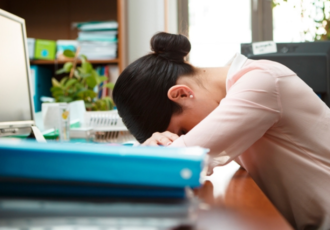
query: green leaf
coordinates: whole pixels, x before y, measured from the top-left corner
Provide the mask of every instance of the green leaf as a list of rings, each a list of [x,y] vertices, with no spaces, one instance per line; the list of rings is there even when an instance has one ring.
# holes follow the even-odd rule
[[[114,107],[114,103],[112,99],[113,98],[108,97],[104,97],[103,100],[107,102],[108,106],[108,110],[112,110]]]
[[[61,74],[66,72],[67,71],[63,68],[60,69],[55,72],[57,74]]]
[[[66,90],[68,88],[77,82],[77,79],[73,78],[70,79],[66,82],[65,86]]]
[[[67,50],[69,49],[65,50],[64,49],[63,55],[66,57],[70,58],[74,58],[75,56],[75,52],[74,52],[71,50]]]
[[[105,76],[101,76],[97,77],[97,83],[99,84],[103,82],[108,80],[109,79]]]
[[[92,111],[99,111],[100,110],[94,102],[92,105]]]
[[[86,90],[84,93],[85,96],[88,97],[92,98],[92,99],[96,97],[98,95],[92,90]]]
[[[54,86],[61,87],[61,84],[54,78],[52,78],[52,85]]]
[[[91,109],[92,107],[92,103],[88,102],[85,102],[85,106],[86,108]]]
[[[53,92],[59,91],[63,91],[63,89],[62,88],[57,86],[52,86],[54,87],[51,87],[50,91]]]
[[[86,83],[90,89],[93,89],[97,84],[97,82],[94,76],[90,76],[86,78],[84,79],[86,79]]]
[[[93,75],[90,73],[82,73],[79,75],[83,78],[84,78],[88,77]]]
[[[77,70],[78,69],[74,70],[74,76],[79,79],[81,78],[79,71]]]
[[[52,96],[56,98],[60,96],[64,96],[64,92],[62,91],[56,91],[52,93]]]
[[[91,74],[96,78],[101,76],[97,73],[99,72],[97,71],[93,69],[92,68]]]
[[[73,66],[73,63],[71,62],[66,62],[63,67],[63,69],[67,72],[65,73],[69,73],[71,70]]]
[[[104,111],[108,110],[108,107],[106,101],[102,100],[98,101],[100,102],[100,107],[99,105],[100,110]]]
[[[71,62],[66,62],[63,67],[63,68],[60,69],[56,71],[56,74],[68,73],[70,72],[72,67],[73,67],[73,63]]]
[[[88,62],[83,62],[81,66],[82,66],[82,70],[84,70],[81,72],[86,73],[92,73],[93,69],[92,65]]]
[[[67,91],[69,96],[73,96],[75,94],[76,90],[74,88],[71,88],[67,89]]]
[[[78,90],[82,89],[86,89],[84,85],[83,85],[81,81],[77,81],[77,83],[75,85],[76,89]]]
[[[68,96],[59,96],[58,98],[59,102],[72,102],[73,100],[73,98]]]
[[[109,97],[107,96],[102,99],[110,102],[113,103],[113,102],[112,98]]]
[[[102,87],[104,88],[108,88],[113,90],[115,84],[111,82],[110,82],[106,84]]]
[[[84,92],[88,91],[87,90],[86,88],[81,88],[79,89],[75,92],[74,97],[81,96],[85,93]]]
[[[82,54],[81,53],[80,58],[82,62],[82,63],[87,62],[87,56],[86,56]]]
[[[63,87],[64,86],[66,81],[67,81],[68,77],[65,77],[61,79],[60,83]]]
[[[114,104],[111,98],[109,97],[105,97],[96,101],[95,102],[95,107],[92,109],[96,110],[100,110],[105,111],[114,109],[113,108]]]

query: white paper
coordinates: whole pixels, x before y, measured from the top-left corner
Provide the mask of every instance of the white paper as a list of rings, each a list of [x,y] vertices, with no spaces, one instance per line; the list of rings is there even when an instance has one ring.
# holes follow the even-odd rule
[[[270,53],[276,53],[277,51],[277,47],[275,42],[271,41],[263,41],[265,42],[260,42],[252,43],[252,47],[253,53],[254,55]]]
[[[76,101],[69,103],[70,109],[70,122],[71,124],[78,121],[82,124],[84,123],[84,115],[86,111],[84,101],[82,100],[78,100],[80,101]]]
[[[45,130],[50,129],[58,129],[59,127],[59,105],[58,103],[42,103],[42,117],[44,128]]]

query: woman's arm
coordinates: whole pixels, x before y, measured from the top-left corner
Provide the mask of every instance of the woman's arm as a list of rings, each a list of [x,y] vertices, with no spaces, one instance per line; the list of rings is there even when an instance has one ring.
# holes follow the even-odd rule
[[[173,142],[171,146],[175,147],[190,146],[199,146],[210,149],[210,154],[213,158],[213,166],[226,164],[241,154],[255,142],[263,136],[267,130],[279,120],[281,113],[278,91],[276,81],[278,80],[270,73],[265,70],[259,69],[255,69],[243,75],[230,89],[227,93],[227,95],[216,109],[190,131]]]

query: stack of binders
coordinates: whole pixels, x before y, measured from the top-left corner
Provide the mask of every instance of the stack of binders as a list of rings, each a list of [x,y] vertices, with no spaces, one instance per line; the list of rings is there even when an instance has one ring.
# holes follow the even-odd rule
[[[103,22],[92,22],[78,23],[77,27],[79,30],[78,34],[78,38],[80,49],[80,54],[86,55],[89,60],[96,60],[113,59],[117,57],[117,43],[118,23],[114,21],[105,21]]]
[[[201,186],[200,175],[204,172],[207,150],[199,147],[183,148],[157,147],[139,147],[113,146],[90,143],[83,144],[63,143],[40,143],[29,141],[2,141],[0,143],[0,195],[50,197],[92,197],[115,198],[134,198],[153,199],[157,198],[166,199],[186,199],[185,187],[195,188]]]

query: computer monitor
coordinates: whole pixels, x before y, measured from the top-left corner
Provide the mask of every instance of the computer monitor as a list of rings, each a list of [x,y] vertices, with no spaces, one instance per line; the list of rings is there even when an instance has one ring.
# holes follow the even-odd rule
[[[34,109],[30,76],[30,71],[29,60],[27,50],[25,23],[24,19],[18,17],[0,9],[0,29],[1,33],[0,40],[0,137],[9,135],[26,134],[31,133],[31,129],[36,129],[34,117]]]
[[[265,59],[278,62],[286,66],[292,70],[313,89],[314,92],[318,94],[330,108],[330,95],[329,84],[330,74],[329,70],[330,58],[330,41],[320,41],[318,42],[287,43],[277,43],[277,53],[273,53],[256,55],[253,55],[252,44],[241,44],[241,53],[251,59]]]

